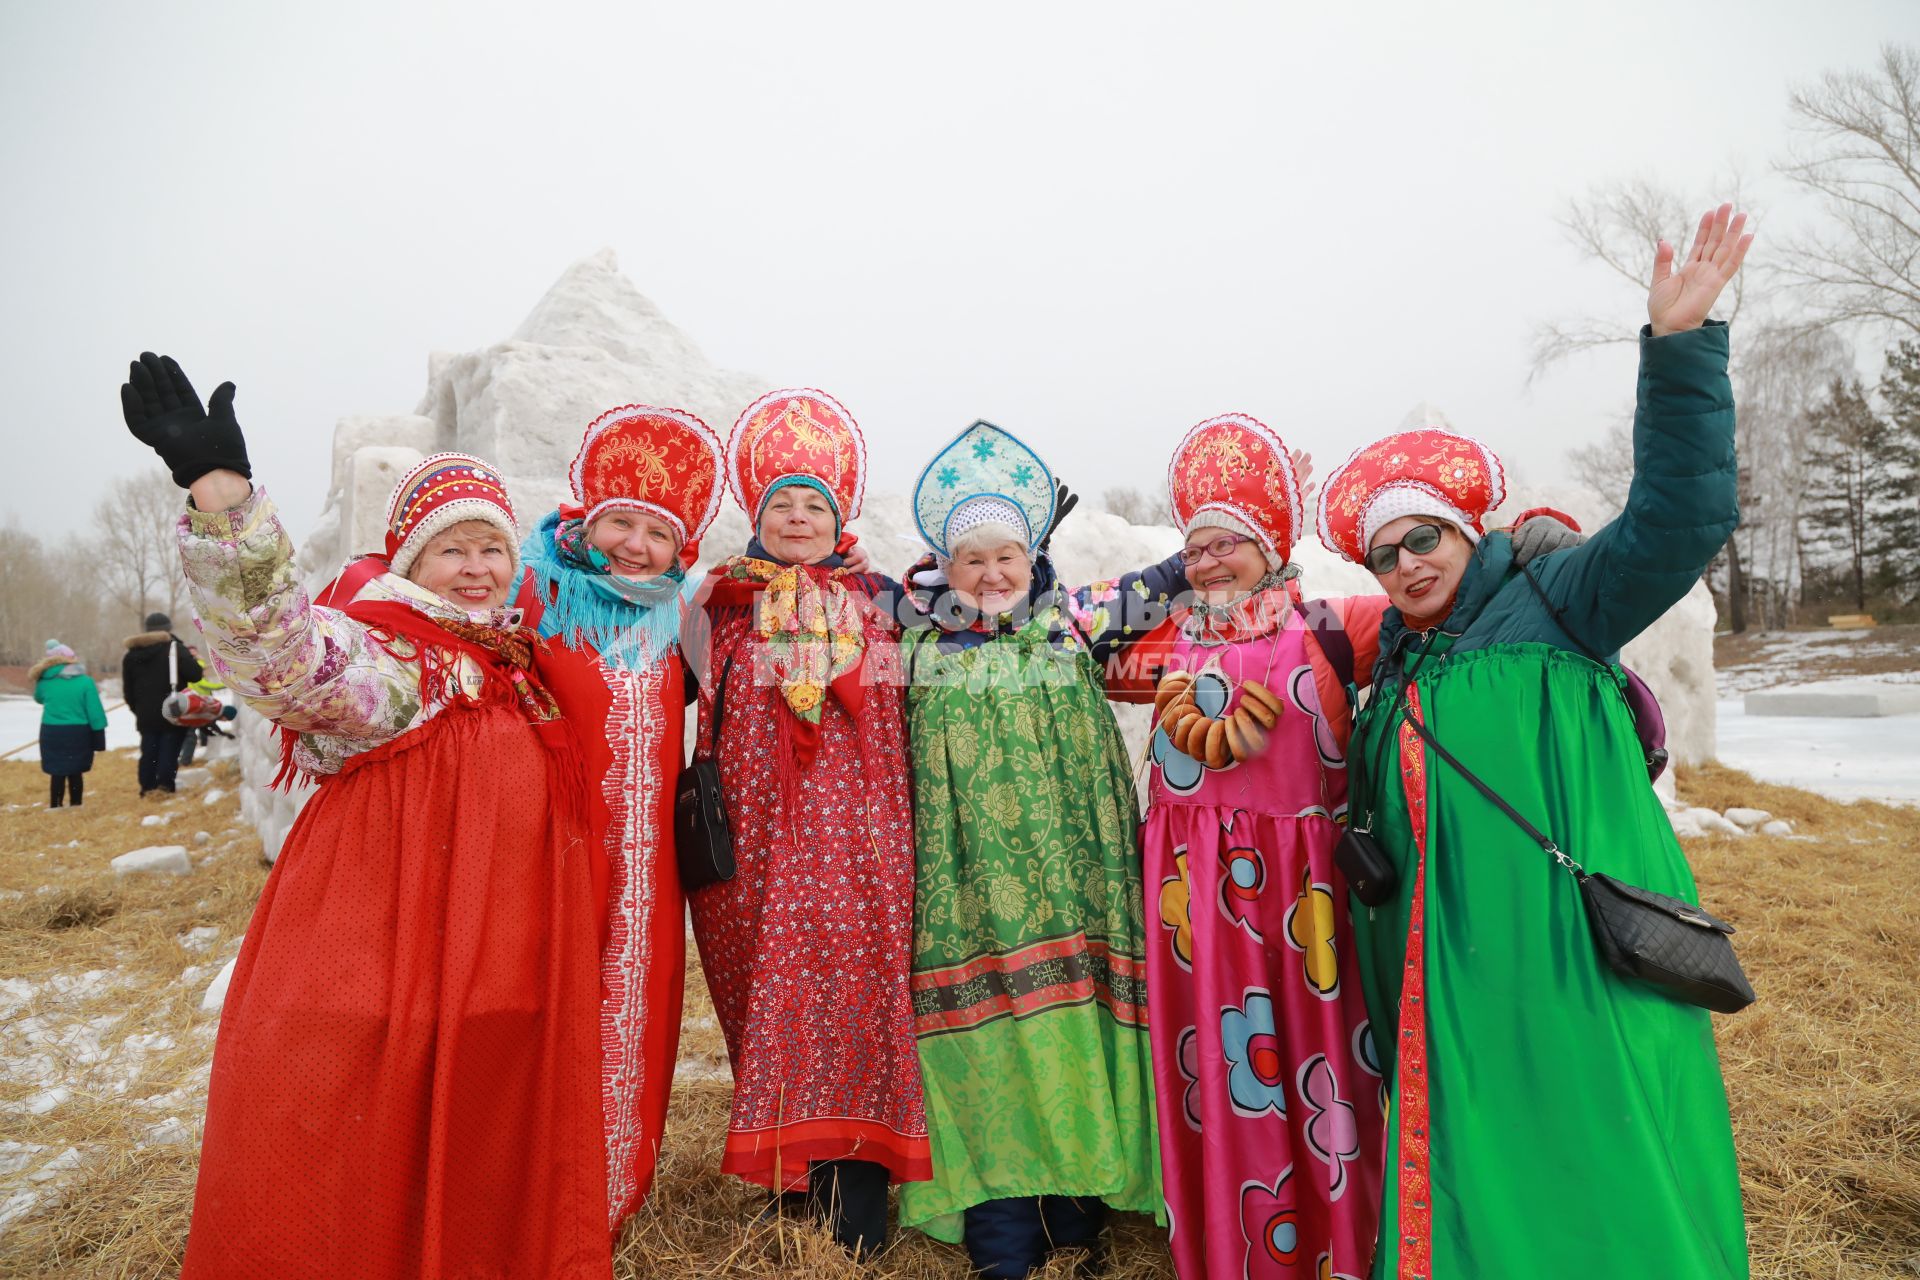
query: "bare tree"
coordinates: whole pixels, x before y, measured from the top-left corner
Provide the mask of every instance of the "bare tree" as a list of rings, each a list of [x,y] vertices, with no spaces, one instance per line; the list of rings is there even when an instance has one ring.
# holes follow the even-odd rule
[[[1609,427],[1605,436],[1593,444],[1574,447],[1567,452],[1568,462],[1576,479],[1601,496],[1611,511],[1616,512],[1624,508],[1633,473],[1633,459],[1630,418],[1617,418]]]
[[[1863,325],[1920,335],[1920,49],[1887,44],[1872,72],[1829,72],[1815,85],[1794,91],[1789,100],[1797,138],[1790,156],[1777,167],[1784,176],[1821,197],[1830,226],[1788,239],[1773,256],[1776,279],[1806,303],[1812,324]]]
[[[164,473],[152,472],[133,478],[120,478],[95,508],[89,542],[100,567],[103,588],[109,598],[133,624],[155,609],[174,615],[185,596],[176,528],[185,507],[182,492]]]
[[[61,639],[99,671],[109,671],[116,662],[126,628],[123,623],[107,623],[91,560],[74,549],[47,548],[32,534],[10,528],[0,530],[0,662],[28,665],[42,656],[46,639]]]
[[[1697,210],[1710,203],[1692,201],[1643,177],[1592,186],[1584,196],[1572,198],[1558,220],[1572,244],[1636,292],[1645,294],[1658,241],[1666,239],[1683,253],[1690,241]],[[1617,319],[1587,316],[1536,325],[1528,381],[1532,382],[1570,356],[1605,345],[1637,341],[1637,327],[1622,326]],[[1631,428],[1616,426],[1601,442],[1575,450],[1569,461],[1577,475],[1610,500],[1623,503],[1632,468]],[[1729,625],[1735,632],[1745,631],[1748,588],[1737,538],[1730,538],[1725,549]],[[1745,272],[1736,275],[1721,300],[1722,317],[1732,324],[1745,302]],[[1742,178],[1736,169],[1720,185],[1721,197],[1744,207]]]
[[[1645,294],[1657,243],[1664,238],[1684,251],[1700,209],[1705,207],[1643,177],[1594,186],[1583,196],[1571,198],[1557,219],[1570,242],[1587,258],[1600,264],[1634,292]],[[1639,330],[1622,326],[1617,316],[1588,316],[1542,322],[1535,327],[1530,362],[1529,385],[1571,355],[1603,346],[1636,342]],[[1720,305],[1729,324],[1738,315],[1744,295],[1745,272],[1735,276]],[[1735,170],[1721,186],[1719,200],[1730,199],[1744,208],[1742,176]]]
[[[1811,480],[1805,432],[1808,414],[1836,381],[1853,375],[1854,361],[1850,348],[1833,334],[1794,324],[1751,325],[1740,343],[1743,352],[1735,382],[1739,419],[1741,526],[1736,536],[1742,556],[1745,613],[1757,613],[1762,626],[1785,625],[1801,592],[1807,494]]]

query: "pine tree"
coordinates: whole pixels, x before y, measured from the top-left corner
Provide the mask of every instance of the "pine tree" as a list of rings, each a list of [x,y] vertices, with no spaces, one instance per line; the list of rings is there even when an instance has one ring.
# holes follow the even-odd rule
[[[1807,463],[1811,481],[1805,520],[1822,549],[1835,557],[1856,610],[1866,611],[1869,583],[1878,583],[1886,542],[1876,523],[1890,508],[1892,470],[1886,447],[1891,434],[1886,421],[1875,414],[1858,379],[1834,378],[1825,397],[1807,412]]]
[[[1887,508],[1878,521],[1875,543],[1881,570],[1876,588],[1904,604],[1920,599],[1920,342],[1905,340],[1886,353],[1885,367],[1877,391],[1888,431],[1886,450],[1889,470]]]

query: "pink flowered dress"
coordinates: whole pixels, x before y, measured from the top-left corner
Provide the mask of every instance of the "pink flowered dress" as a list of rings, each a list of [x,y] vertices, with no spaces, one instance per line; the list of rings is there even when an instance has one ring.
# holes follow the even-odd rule
[[[1346,813],[1345,705],[1318,645],[1290,607],[1280,627],[1229,643],[1202,645],[1183,631],[1172,647],[1170,669],[1194,671],[1201,711],[1217,716],[1241,705],[1243,680],[1258,680],[1285,702],[1264,755],[1214,770],[1175,750],[1164,733],[1154,734],[1150,802],[1143,835],[1151,939],[1148,948],[1151,1026],[1164,1178],[1176,1269],[1187,1280],[1364,1277],[1378,1222],[1382,1151],[1381,1059],[1371,1037],[1348,927],[1348,894],[1331,858]],[[1343,600],[1364,665],[1370,665],[1369,619],[1377,635],[1378,609]]]

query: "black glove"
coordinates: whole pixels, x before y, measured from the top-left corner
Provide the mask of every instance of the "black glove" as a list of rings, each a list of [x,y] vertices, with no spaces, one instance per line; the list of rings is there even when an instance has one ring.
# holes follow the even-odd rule
[[[1056,479],[1056,501],[1052,520],[1038,544],[1041,550],[1047,550],[1052,536],[1068,514],[1078,504],[1079,496],[1071,492],[1063,482]]]
[[[231,470],[251,479],[251,471],[243,437],[231,407],[236,387],[230,382],[222,383],[211,396],[211,412],[204,410],[196,392],[174,359],[145,352],[130,367],[128,380],[121,389],[124,416],[131,434],[156,452],[170,470],[175,483],[184,488],[213,470]]]
[[[105,730],[92,730],[91,735],[91,749],[96,752],[103,752],[107,750]]]

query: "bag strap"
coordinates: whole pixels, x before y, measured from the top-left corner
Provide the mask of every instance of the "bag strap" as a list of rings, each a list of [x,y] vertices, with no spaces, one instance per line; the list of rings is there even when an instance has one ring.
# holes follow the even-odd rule
[[[1578,880],[1584,881],[1588,874],[1581,865],[1557,846],[1551,838],[1543,834],[1480,778],[1468,769],[1432,735],[1421,719],[1413,716],[1403,707],[1400,714],[1428,746],[1488,800],[1528,835],[1531,840]]]
[[[1553,603],[1533,574],[1529,566],[1524,564],[1519,566],[1521,572],[1556,624],[1581,652],[1591,660],[1602,665],[1608,665],[1604,659],[1575,632],[1565,620],[1564,611]]]
[[[168,649],[168,664],[169,668],[168,695],[178,690],[179,683],[178,674],[178,642],[169,634],[167,643]]]
[[[714,706],[712,740],[716,753],[719,749],[720,733],[724,718],[724,704],[727,681],[738,649],[728,654],[716,691]]]

